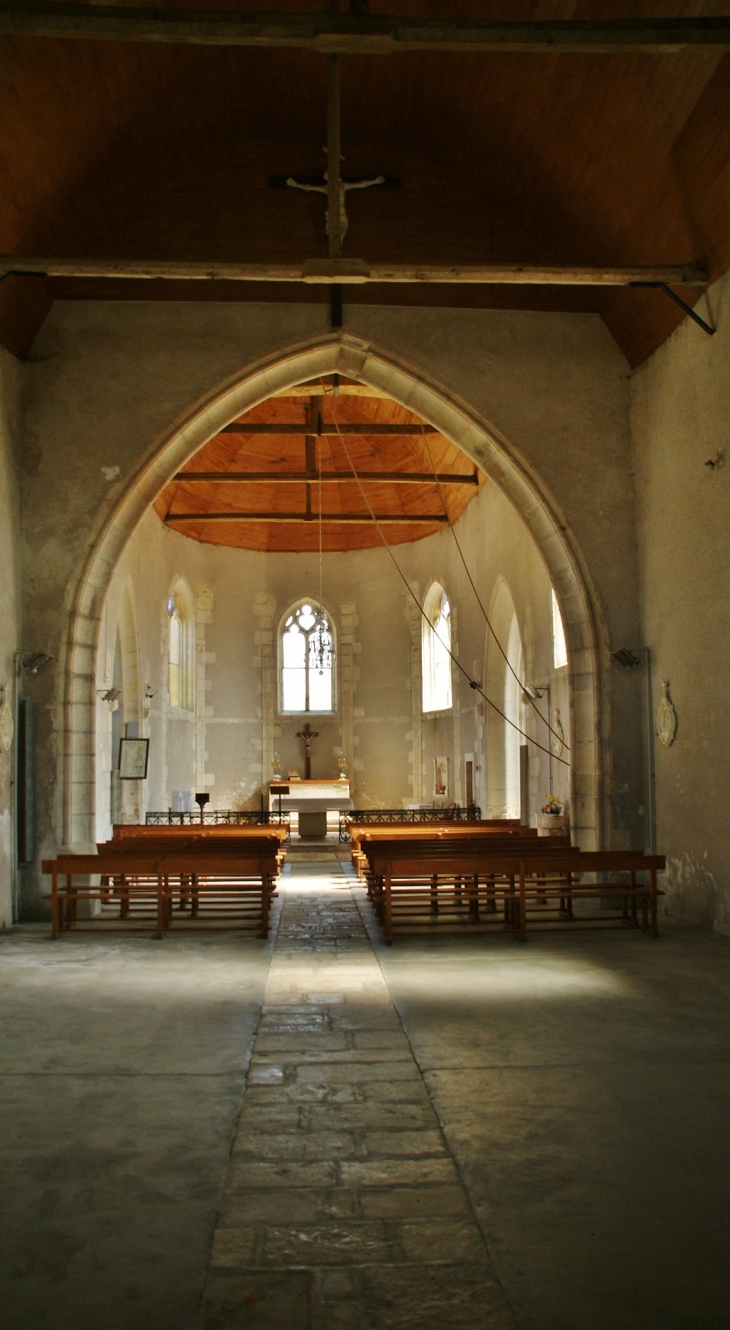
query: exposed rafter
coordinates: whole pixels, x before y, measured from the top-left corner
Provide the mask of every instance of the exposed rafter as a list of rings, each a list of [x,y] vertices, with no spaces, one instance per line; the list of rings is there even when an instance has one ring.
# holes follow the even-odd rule
[[[501,264],[393,264],[371,263],[357,259],[320,259],[297,263],[216,263],[168,261],[40,258],[0,254],[0,274],[76,278],[159,279],[201,281],[274,282],[301,282],[320,285],[382,283],[577,286],[635,286],[658,283],[673,286],[705,286],[709,279],[706,270],[696,262],[672,265],[616,266]]]
[[[236,421],[222,428],[219,434],[276,435],[282,436],[299,435],[319,437],[323,436],[354,435],[411,435],[420,436],[424,433],[433,434],[439,432],[434,426],[417,424],[393,424],[377,422],[344,422],[338,427],[331,423],[320,419],[312,422],[256,422]]]
[[[179,482],[228,484],[233,483],[289,483],[356,484],[358,480],[363,482],[405,484],[479,485],[478,473],[467,474],[399,472],[385,471],[359,471],[357,479],[349,473],[310,470],[302,472],[177,472],[173,479]],[[343,434],[348,432],[343,428]]]
[[[307,49],[324,53],[387,54],[403,51],[438,51],[568,53],[674,52],[683,48],[716,50],[730,47],[730,18],[699,16],[673,18],[506,21],[470,19],[424,19],[380,15],[243,13],[222,10],[158,9],[135,6],[39,3],[28,0],[0,0],[0,33],[32,36],[142,42]]]
[[[319,514],[314,512],[268,512],[232,512],[168,513],[164,519],[166,523],[210,522],[319,523]],[[381,524],[410,524],[414,523],[447,524],[449,520],[445,514],[385,514],[379,515],[344,513],[323,513],[320,520],[325,524],[370,524],[375,521]]]

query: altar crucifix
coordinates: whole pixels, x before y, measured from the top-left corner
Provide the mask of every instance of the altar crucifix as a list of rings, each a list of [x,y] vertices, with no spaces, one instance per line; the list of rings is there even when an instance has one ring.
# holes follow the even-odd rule
[[[305,780],[311,780],[311,742],[313,738],[318,737],[318,732],[312,731],[308,721],[302,732],[298,732],[296,737],[300,737],[304,740],[305,746]]]

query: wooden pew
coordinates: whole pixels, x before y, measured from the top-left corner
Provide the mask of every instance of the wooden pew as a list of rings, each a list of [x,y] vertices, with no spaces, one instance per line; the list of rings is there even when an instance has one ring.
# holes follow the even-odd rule
[[[280,842],[278,836],[189,843],[182,841],[125,838],[101,846],[99,855],[60,854],[57,859],[43,861],[42,870],[52,878],[52,930],[54,938],[77,922],[79,901],[97,900],[106,906],[114,897],[120,901],[119,918],[129,924],[153,914],[158,938],[172,925],[174,902],[190,898],[196,916],[201,900],[207,904],[206,919],[225,917],[252,921],[267,937],[270,901],[279,868]],[[98,887],[73,881],[76,877],[100,876]]]
[[[402,913],[423,913],[425,907],[431,916],[451,914],[455,922],[463,920],[462,905],[467,902],[469,920],[479,922],[484,905],[487,915],[496,915],[501,905],[505,927],[514,927],[515,875],[491,867],[494,856],[502,853],[513,856],[532,854],[546,843],[535,836],[494,835],[490,834],[452,840],[447,838],[366,839],[362,845],[368,865],[365,872],[369,895],[382,923],[385,913],[385,864],[398,864],[398,871],[392,870],[391,915],[394,902]],[[479,872],[470,867],[462,873],[450,870],[455,856],[482,866]],[[570,849],[566,837],[560,845],[552,838],[546,852],[548,859],[559,849]],[[400,863],[409,860],[408,868],[400,871]],[[564,874],[558,879],[562,885],[568,885]]]
[[[351,859],[358,876],[363,877],[366,861],[363,845],[372,840],[382,840],[415,842],[454,841],[460,842],[484,836],[499,836],[537,838],[536,829],[520,825],[519,820],[495,819],[458,824],[361,824],[350,829],[352,846]]]
[[[388,943],[392,941],[394,908],[422,914],[428,907],[432,913],[440,913],[445,893],[452,892],[453,909],[458,911],[459,893],[463,888],[471,904],[470,919],[479,920],[479,900],[492,895],[502,903],[505,922],[520,940],[526,940],[529,912],[544,918],[552,902],[561,922],[575,921],[574,903],[581,900],[616,899],[622,922],[636,924],[640,906],[643,928],[657,936],[657,873],[666,867],[663,856],[647,856],[640,852],[585,852],[539,840],[482,839],[480,843],[432,844],[385,841],[364,843],[374,903]],[[629,882],[584,881],[584,875],[629,874]],[[648,883],[638,883],[638,873],[647,873]]]

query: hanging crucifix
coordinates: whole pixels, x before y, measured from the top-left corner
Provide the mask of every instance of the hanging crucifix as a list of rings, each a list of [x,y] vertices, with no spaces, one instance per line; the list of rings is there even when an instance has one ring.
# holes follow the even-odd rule
[[[346,208],[346,193],[351,190],[386,184],[391,185],[401,183],[397,178],[387,178],[381,175],[364,180],[343,180],[341,173],[340,77],[338,55],[329,55],[328,59],[328,120],[327,167],[322,185],[316,181],[297,180],[290,176],[283,180],[279,177],[272,178],[271,184],[285,183],[287,187],[324,194],[327,200],[326,228],[329,257],[336,259],[342,256],[343,243],[348,227],[348,218]],[[342,325],[342,289],[340,284],[330,284],[330,323],[334,328]]]
[[[300,737],[304,740],[305,746],[305,780],[311,780],[311,742],[313,738],[318,737],[318,732],[312,731],[308,721],[302,732],[298,732],[296,737]]]

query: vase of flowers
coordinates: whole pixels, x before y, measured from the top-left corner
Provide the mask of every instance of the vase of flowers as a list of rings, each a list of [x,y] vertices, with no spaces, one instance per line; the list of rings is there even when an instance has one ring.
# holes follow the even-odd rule
[[[566,831],[567,819],[563,812],[563,805],[560,799],[551,794],[546,800],[537,816],[537,822],[538,836],[564,835]]]

